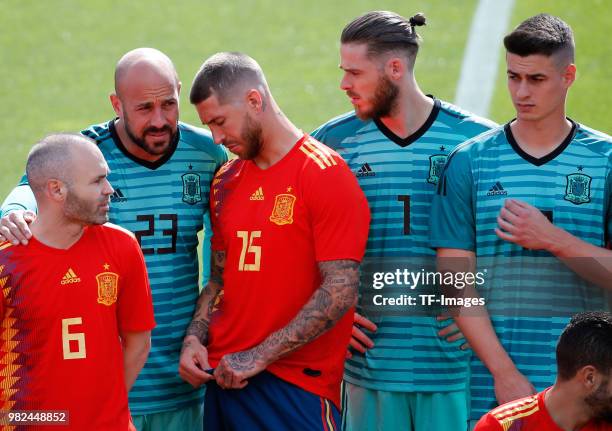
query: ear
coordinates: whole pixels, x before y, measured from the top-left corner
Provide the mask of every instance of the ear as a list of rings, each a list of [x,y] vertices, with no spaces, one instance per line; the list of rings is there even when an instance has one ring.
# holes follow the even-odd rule
[[[179,80],[178,82],[177,85],[177,92],[180,97],[180,93],[182,84]]]
[[[576,78],[577,69],[575,63],[574,65],[573,63],[568,65],[565,69],[563,76],[567,89],[568,88],[572,85]]]
[[[583,367],[578,370],[575,377],[587,393],[597,389],[603,380],[603,376],[594,366],[588,365]]]
[[[45,189],[45,193],[50,200],[57,202],[62,202],[65,200],[67,193],[67,188],[65,184],[61,180],[55,179],[51,179],[47,181]]]
[[[249,109],[253,110],[257,113],[260,113],[263,109],[262,110],[263,104],[263,99],[261,94],[258,90],[254,89],[250,89],[245,96],[245,100],[247,105]]]
[[[399,57],[393,56],[388,59],[385,65],[385,71],[390,79],[394,80],[398,80],[402,78],[406,72],[407,68],[406,62]]]
[[[121,118],[123,117],[123,111],[122,104],[119,98],[116,94],[117,93],[113,93],[109,95],[111,103],[111,104],[117,116]]]

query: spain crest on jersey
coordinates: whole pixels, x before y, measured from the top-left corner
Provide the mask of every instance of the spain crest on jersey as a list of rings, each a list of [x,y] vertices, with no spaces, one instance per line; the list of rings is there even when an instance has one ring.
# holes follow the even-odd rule
[[[270,221],[278,225],[284,225],[293,223],[293,211],[296,198],[294,195],[287,193],[276,195],[272,213],[270,217]]]
[[[117,298],[118,287],[118,283],[119,275],[115,273],[111,272],[103,272],[95,276],[96,277],[98,288],[98,297],[97,302],[104,305],[109,306],[116,302]]]
[[[200,176],[195,173],[190,172],[182,175],[183,191],[182,200],[188,204],[192,205],[202,200],[201,193],[200,180]]]
[[[446,163],[448,156],[443,154],[439,154],[437,155],[433,155],[429,157],[430,164],[429,169],[429,174],[427,180],[428,183],[436,185],[438,184],[443,169]]]
[[[566,192],[564,199],[578,205],[590,202],[590,187],[592,178],[587,175],[580,173],[574,173],[566,176],[567,183],[566,184]]]

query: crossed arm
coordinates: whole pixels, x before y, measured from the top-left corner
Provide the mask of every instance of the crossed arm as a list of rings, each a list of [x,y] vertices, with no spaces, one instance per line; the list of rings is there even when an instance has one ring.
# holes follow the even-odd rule
[[[184,379],[196,387],[214,378],[222,388],[243,388],[247,383],[247,379],[259,373],[272,363],[315,339],[337,323],[356,303],[359,278],[358,271],[359,263],[351,260],[338,260],[318,263],[322,281],[320,286],[298,313],[286,326],[272,333],[259,344],[247,350],[228,354],[221,359],[213,375],[194,369],[194,364],[200,364],[200,368],[209,369],[205,346],[212,305],[222,286],[215,275],[201,294],[194,317],[187,331],[181,356],[179,372]]]

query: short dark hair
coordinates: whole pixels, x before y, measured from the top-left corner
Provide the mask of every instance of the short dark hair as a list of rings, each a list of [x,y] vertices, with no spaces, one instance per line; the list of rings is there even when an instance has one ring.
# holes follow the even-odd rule
[[[559,380],[568,380],[574,377],[580,368],[589,365],[594,367],[600,372],[607,375],[612,369],[612,314],[608,312],[584,312],[573,316],[570,322],[561,335],[558,342],[556,350],[558,376]]]
[[[362,43],[368,46],[368,55],[372,57],[391,51],[398,51],[406,53],[409,58],[414,58],[418,51],[421,39],[415,30],[416,26],[426,25],[426,19],[424,15],[419,13],[408,19],[396,13],[388,11],[371,11],[354,19],[342,30],[341,39],[341,44],[356,43]]]
[[[559,18],[548,14],[539,14],[524,21],[503,39],[506,50],[510,53],[525,57],[531,55],[538,54],[543,55],[548,57],[561,54],[562,57],[570,63],[574,63],[574,39],[572,30],[569,25]]]
[[[247,55],[239,52],[220,52],[210,57],[202,64],[193,81],[190,93],[190,102],[195,105],[207,99],[214,93],[218,98],[220,102],[224,102],[227,97],[237,84],[256,80],[265,83],[265,79],[262,71],[260,67],[254,59]]]

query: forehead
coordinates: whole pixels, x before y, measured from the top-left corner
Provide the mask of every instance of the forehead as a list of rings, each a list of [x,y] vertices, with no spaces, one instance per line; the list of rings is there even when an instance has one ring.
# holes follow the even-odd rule
[[[121,95],[123,100],[137,103],[159,98],[161,99],[174,98],[178,98],[178,84],[174,74],[169,71],[157,69],[146,65],[134,65],[127,73],[121,83]]]
[[[242,114],[245,108],[240,101],[233,100],[229,100],[224,103],[220,102],[217,96],[214,94],[203,101],[195,105],[196,111],[197,111],[201,121],[206,124],[211,122],[220,117],[229,118],[233,118]]]
[[[101,152],[98,148],[92,145],[80,145],[72,150],[72,165],[71,170],[78,172],[77,179],[81,178],[84,179],[91,178],[106,174],[108,170],[108,165]]]
[[[511,53],[507,53],[506,58],[508,70],[519,73],[529,73],[527,74],[539,73],[556,69],[556,66],[552,57],[539,54],[528,55],[524,57]]]
[[[358,66],[374,65],[374,63],[370,57],[368,57],[368,46],[364,43],[349,43],[345,44],[341,44],[340,50],[341,62],[341,68],[349,68],[352,66],[360,65]]]

